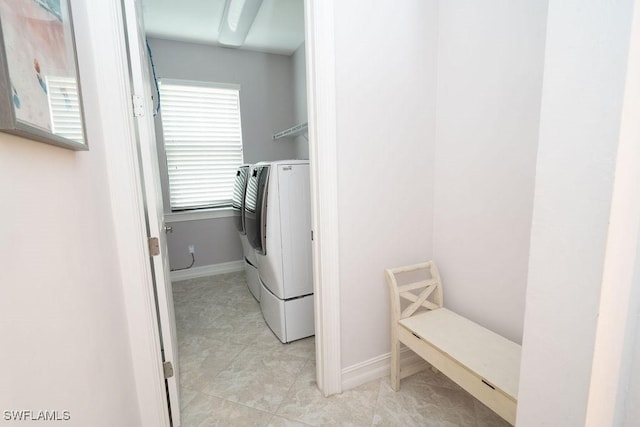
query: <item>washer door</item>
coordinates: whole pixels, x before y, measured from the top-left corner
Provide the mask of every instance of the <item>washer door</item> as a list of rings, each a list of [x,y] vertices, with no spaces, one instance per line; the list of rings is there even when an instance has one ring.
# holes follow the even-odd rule
[[[259,254],[266,255],[265,235],[266,217],[266,209],[267,193],[269,174],[269,165],[254,165],[248,177],[244,210],[244,219],[245,229],[249,243]]]

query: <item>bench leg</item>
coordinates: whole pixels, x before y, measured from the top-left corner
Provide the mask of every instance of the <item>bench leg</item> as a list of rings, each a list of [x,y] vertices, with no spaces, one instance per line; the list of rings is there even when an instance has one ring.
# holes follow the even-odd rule
[[[391,355],[390,362],[390,383],[391,387],[394,391],[398,391],[400,387],[400,348],[400,344],[396,337],[396,333],[394,330],[392,333]]]

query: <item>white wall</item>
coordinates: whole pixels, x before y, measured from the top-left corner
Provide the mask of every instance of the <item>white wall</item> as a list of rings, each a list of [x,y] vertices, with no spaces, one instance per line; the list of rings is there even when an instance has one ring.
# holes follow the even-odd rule
[[[364,14],[361,2],[350,0],[335,3],[337,152],[339,221],[342,368],[351,367],[389,352],[388,325],[389,321],[388,296],[383,275],[384,268],[430,259],[432,255],[432,181],[435,115],[436,1],[409,0],[402,8],[383,0],[369,1]]]
[[[303,43],[291,57],[292,61],[294,108],[294,116],[296,124],[300,123],[307,122],[307,97],[306,66],[306,57],[305,44]],[[295,138],[296,150],[296,158],[303,159],[309,159],[309,149],[308,140],[302,134]]]
[[[189,245],[194,245],[196,258],[194,265],[196,267],[206,266],[235,261],[243,259],[242,247],[234,221],[233,217],[207,219],[188,221],[172,221],[170,224],[174,230],[167,236],[171,268],[178,269],[187,267],[191,264],[192,260],[188,250]]]
[[[632,298],[627,301],[629,308],[628,318],[623,329],[622,357],[620,361],[620,366],[617,378],[615,378],[615,398],[613,408],[614,425],[621,425],[627,427],[634,427],[640,418],[640,307],[640,234],[637,240],[635,251],[635,269],[632,278],[632,291],[628,296]]]
[[[546,1],[487,1],[457,0],[438,3],[437,114],[434,207],[434,255],[444,283],[445,305],[489,328],[519,343],[522,335],[534,183],[545,35]]]
[[[106,18],[85,2],[73,0],[89,145],[89,152],[75,152],[0,133],[0,193],[3,197],[3,208],[0,212],[0,248],[2,297],[0,301],[0,335],[3,341],[0,356],[0,401],[2,410],[69,410],[71,419],[68,426],[127,426],[142,425],[138,407],[124,305],[122,283],[114,238],[105,154],[108,144],[104,136],[97,103],[110,89],[97,83],[92,54],[103,47],[92,36],[90,22]]]
[[[531,242],[518,411],[518,426],[576,426],[585,424],[604,262],[623,97],[630,23],[634,1],[604,2],[584,2],[577,0],[551,0],[549,4],[534,208]]]
[[[243,150],[245,163],[254,163],[261,161],[296,158],[296,142],[290,138],[272,141],[272,134],[296,125],[292,58],[288,56],[263,53],[183,42],[149,38],[150,43],[158,79],[166,78],[239,84],[243,134]],[[187,267],[192,261],[188,251],[188,245],[195,245],[196,267],[222,263],[242,259],[242,248],[231,217],[185,222],[175,222],[171,224],[174,228],[167,240],[172,269]],[[165,211],[170,213],[166,164],[162,143],[161,123],[159,115],[156,121],[159,149],[160,168],[163,179],[163,188]]]
[[[629,410],[628,422],[637,424],[638,418],[633,416],[631,411],[637,411],[640,383],[636,374],[638,357],[634,349],[638,344],[640,304],[640,125],[640,36],[640,9],[635,8],[632,22],[624,88],[624,99],[620,119],[618,145],[610,215],[608,221],[608,231],[599,306],[586,419],[588,427],[608,425],[623,426],[625,414]],[[631,396],[626,398],[630,390]]]
[[[628,395],[625,404],[622,408],[623,426],[628,427],[633,427],[640,418],[640,339],[637,338],[637,335],[640,330],[640,314],[636,314],[635,325],[635,347],[632,351],[631,359],[631,366],[629,372],[629,382],[627,391]],[[636,286],[638,286],[638,281],[640,281],[640,277],[636,277]]]

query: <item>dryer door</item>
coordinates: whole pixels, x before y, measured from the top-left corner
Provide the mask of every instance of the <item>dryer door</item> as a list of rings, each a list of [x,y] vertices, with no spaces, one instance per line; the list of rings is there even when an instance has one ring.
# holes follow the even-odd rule
[[[243,213],[246,185],[250,167],[247,164],[239,167],[236,173],[232,197],[232,208],[234,216],[234,222],[236,227],[240,234],[245,235],[244,217]]]
[[[249,243],[259,254],[266,255],[265,235],[266,215],[267,186],[269,175],[269,166],[262,165],[253,166],[247,181],[244,212],[245,229]]]
[[[257,207],[258,209],[257,214],[259,221],[259,229],[260,249],[258,253],[265,256],[267,253],[266,237],[267,233],[267,211],[268,189],[270,174],[270,166],[263,166],[259,172],[258,189],[258,202]]]

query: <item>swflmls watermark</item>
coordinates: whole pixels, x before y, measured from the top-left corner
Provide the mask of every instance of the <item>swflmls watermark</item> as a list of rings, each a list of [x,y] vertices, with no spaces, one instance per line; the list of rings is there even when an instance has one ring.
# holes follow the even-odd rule
[[[71,417],[70,411],[66,410],[3,410],[3,419],[6,421],[69,421]]]

